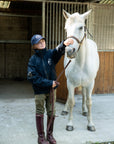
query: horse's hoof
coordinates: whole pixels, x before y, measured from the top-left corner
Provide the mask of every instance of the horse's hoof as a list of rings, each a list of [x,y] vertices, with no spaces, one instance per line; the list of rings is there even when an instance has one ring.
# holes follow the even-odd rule
[[[73,126],[66,126],[66,130],[69,131],[73,131],[74,130]]]
[[[88,130],[93,132],[96,131],[95,126],[87,126],[87,128]]]
[[[83,112],[82,114],[83,116],[87,116],[89,114],[87,112]]]
[[[63,111],[62,110],[61,115],[67,115],[69,113],[67,111]]]

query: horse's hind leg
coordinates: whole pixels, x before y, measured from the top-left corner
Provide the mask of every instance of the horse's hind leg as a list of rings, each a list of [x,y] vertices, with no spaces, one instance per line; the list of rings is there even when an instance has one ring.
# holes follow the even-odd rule
[[[94,84],[94,80],[86,89],[86,99],[87,97],[86,102],[88,110],[88,117],[87,115],[88,122],[87,129],[91,131],[95,131],[95,127],[92,121],[92,116],[91,111],[92,101],[91,97]]]
[[[86,88],[82,87],[82,114],[83,116],[87,116],[87,112],[88,114],[87,110],[86,99]]]

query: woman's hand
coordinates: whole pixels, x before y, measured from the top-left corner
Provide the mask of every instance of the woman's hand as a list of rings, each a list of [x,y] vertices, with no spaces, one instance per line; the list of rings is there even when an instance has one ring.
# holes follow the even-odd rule
[[[55,86],[60,85],[60,83],[55,81],[53,81],[53,83],[52,88],[57,87]]]
[[[69,45],[74,43],[73,39],[69,38],[70,39],[66,39],[64,42],[64,45],[68,46]]]

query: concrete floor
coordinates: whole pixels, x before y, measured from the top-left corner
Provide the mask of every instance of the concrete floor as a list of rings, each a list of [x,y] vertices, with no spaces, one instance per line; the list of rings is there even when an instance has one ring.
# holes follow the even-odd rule
[[[0,144],[37,144],[37,135],[35,123],[35,107],[33,91],[31,85],[26,81],[16,81],[0,80]],[[93,121],[96,127],[96,131],[95,132],[91,132],[87,131],[86,126],[87,128],[87,118],[82,116],[81,113],[81,96],[75,96],[76,104],[73,111],[74,118],[73,121],[75,129],[71,132],[69,132],[65,130],[68,118],[68,116],[61,116],[61,112],[64,107],[64,104],[59,104],[61,103],[56,102],[57,116],[55,122],[54,135],[57,141],[57,144],[86,144],[90,142],[103,142],[114,141],[114,94],[108,94],[104,95],[93,95],[92,99],[93,101],[92,111],[93,117]],[[45,129],[46,127],[46,113],[45,115]]]

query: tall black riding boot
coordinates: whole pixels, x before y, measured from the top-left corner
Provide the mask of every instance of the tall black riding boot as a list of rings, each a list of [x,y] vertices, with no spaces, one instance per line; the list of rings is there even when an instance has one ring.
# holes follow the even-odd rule
[[[42,115],[36,115],[36,124],[38,135],[38,144],[49,144],[49,142],[45,139],[44,126],[44,116]]]
[[[51,116],[50,118],[48,115],[47,124],[48,127],[49,122],[50,124],[50,128],[49,129],[47,132],[47,140],[48,140],[50,144],[56,144],[56,141],[54,137],[53,136],[53,129],[55,117],[53,117],[51,123],[50,122]]]

